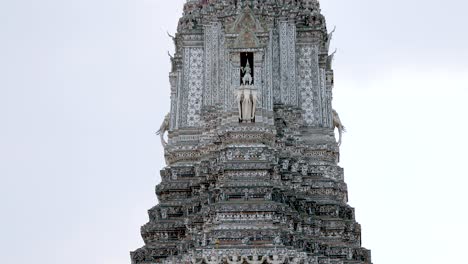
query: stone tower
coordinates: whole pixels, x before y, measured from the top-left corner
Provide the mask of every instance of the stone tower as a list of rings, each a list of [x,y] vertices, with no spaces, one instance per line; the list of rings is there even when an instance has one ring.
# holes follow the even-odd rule
[[[347,186],[344,181],[343,169],[338,166],[342,127],[337,114],[332,108],[333,73],[332,66],[333,54],[328,54],[332,34],[328,32],[317,0],[187,0],[174,38],[175,54],[171,56],[172,68],[170,74],[171,108],[159,131],[165,149],[166,167],[161,170],[162,182],[155,187],[160,203],[149,210],[149,222],[140,229],[146,246],[131,253],[132,264],[174,263],[211,264],[284,264],[371,264],[370,251],[361,247],[361,227],[355,220],[354,209],[347,204]],[[335,137],[334,129],[338,127],[339,139]],[[169,140],[163,139],[166,131]]]

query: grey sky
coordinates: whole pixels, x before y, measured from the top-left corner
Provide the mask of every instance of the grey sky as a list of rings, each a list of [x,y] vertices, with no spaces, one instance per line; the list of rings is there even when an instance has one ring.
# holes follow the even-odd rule
[[[169,109],[168,50],[174,51],[165,31],[174,32],[184,1],[140,0],[23,0],[0,2],[0,255],[2,263],[71,264],[129,264],[129,251],[143,245],[138,228],[148,221],[146,211],[155,204],[154,185],[159,182],[159,171],[164,165],[161,146],[154,132]],[[465,186],[468,182],[466,168],[468,96],[468,22],[466,1],[405,0],[381,1],[362,0],[348,1],[328,0],[321,3],[330,29],[337,26],[333,48],[338,48],[335,63],[335,105],[348,129],[345,135],[341,158],[350,192],[350,202],[357,210],[357,220],[363,225],[363,244],[372,250],[374,264],[458,263],[464,259],[468,216]]]

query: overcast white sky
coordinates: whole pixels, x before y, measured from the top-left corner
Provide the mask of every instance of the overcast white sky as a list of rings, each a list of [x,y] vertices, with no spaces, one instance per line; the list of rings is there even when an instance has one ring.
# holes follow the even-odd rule
[[[169,108],[168,59],[167,50],[173,51],[172,43],[165,32],[174,32],[184,0],[33,0],[11,1],[3,0],[0,5],[0,256],[4,264],[129,264],[129,252],[143,245],[138,228],[148,221],[146,211],[156,203],[154,187],[159,181],[159,171],[164,165],[161,146],[154,133]],[[467,172],[466,168],[468,96],[468,3],[461,0],[395,0],[391,1],[359,0],[322,0],[322,8],[330,27],[337,26],[333,48],[338,48],[335,64],[335,106],[347,128],[341,156],[350,195],[350,204],[356,208],[356,215],[363,228],[363,245],[372,250],[374,264],[415,264],[464,263],[468,235]]]

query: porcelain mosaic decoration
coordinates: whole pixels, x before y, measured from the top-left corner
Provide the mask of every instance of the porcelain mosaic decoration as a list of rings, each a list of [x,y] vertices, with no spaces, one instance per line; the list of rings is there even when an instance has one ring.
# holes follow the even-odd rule
[[[332,107],[333,76],[332,63],[334,55],[329,49],[334,29],[329,33],[317,0],[190,0],[185,3],[183,14],[174,37],[175,54],[171,55],[172,69],[170,73],[171,108],[159,131],[164,148],[167,166],[161,170],[162,182],[155,187],[159,204],[149,210],[149,222],[140,229],[145,245],[131,253],[132,264],[178,263],[182,264],[294,264],[371,264],[370,251],[361,247],[361,228],[355,219],[354,209],[347,204],[347,186],[344,180],[343,169],[338,165],[343,126],[337,113]]]

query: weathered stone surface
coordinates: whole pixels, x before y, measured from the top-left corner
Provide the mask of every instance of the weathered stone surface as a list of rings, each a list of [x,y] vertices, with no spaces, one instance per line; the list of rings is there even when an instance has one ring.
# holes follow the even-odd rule
[[[171,110],[161,126],[160,134],[168,133],[168,143],[162,137],[167,165],[161,172],[162,182],[155,188],[160,203],[148,211],[150,221],[140,229],[146,246],[131,253],[132,264],[175,263],[203,263],[210,264],[229,263],[246,264],[282,263],[325,264],[371,264],[370,251],[361,247],[361,227],[355,220],[354,209],[347,204],[347,187],[344,181],[343,169],[338,166],[339,148],[334,132],[335,127],[345,129],[333,113],[332,102],[333,74],[329,49],[332,34],[328,34],[317,0],[188,0],[174,39],[177,51],[172,58],[172,70],[169,76],[171,87]],[[243,64],[239,54],[249,54],[248,63]]]

